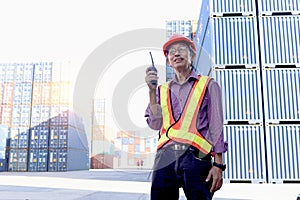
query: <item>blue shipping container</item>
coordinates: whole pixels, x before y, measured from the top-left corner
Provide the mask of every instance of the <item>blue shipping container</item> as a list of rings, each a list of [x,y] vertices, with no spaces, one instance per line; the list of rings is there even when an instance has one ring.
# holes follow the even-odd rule
[[[234,15],[238,16],[243,15],[256,15],[256,1],[254,0],[233,0],[235,1],[229,0],[221,0],[223,1],[217,0],[206,0],[210,2],[211,12],[211,16],[224,16],[227,14],[231,15],[230,16]]]
[[[300,16],[265,16],[259,18],[260,24],[259,22],[260,29],[259,31],[260,35],[262,66],[273,67],[285,65],[292,65],[300,68]]]
[[[29,149],[28,167],[28,171],[47,171],[48,161],[48,149],[40,148],[36,148],[32,149]]]
[[[229,167],[225,170],[224,175],[224,182],[228,183],[232,181],[248,181],[253,183],[257,183],[266,182],[267,175],[266,174],[265,151],[264,139],[263,126],[249,125],[224,125],[224,141],[228,140],[228,151],[224,155],[224,161]]]
[[[260,71],[258,67],[254,69],[214,69],[212,72],[212,76],[219,84],[221,88],[222,94],[223,108],[224,120],[224,124],[229,124],[227,123],[241,121],[245,123],[250,124],[263,123],[262,101],[261,88]]]
[[[262,15],[268,15],[284,13],[297,14],[299,14],[300,12],[300,1],[298,0],[288,0],[290,1],[284,0],[264,0],[262,1],[257,1],[258,5],[259,14]]]
[[[0,159],[0,172],[5,171],[7,171],[7,159]]]
[[[267,162],[269,182],[272,183],[282,183],[285,181],[300,181],[300,135],[300,125],[270,125],[266,124],[266,146],[267,156],[268,164]]]
[[[221,68],[227,68],[225,67],[235,68],[233,67],[239,68],[243,67],[247,68],[251,68],[259,66],[258,41],[257,29],[257,25],[256,17],[222,17],[218,18],[210,18],[209,22],[209,26],[204,37],[203,46],[199,48],[199,52],[195,59],[194,64],[199,71],[203,72],[208,73],[212,67]]]
[[[300,69],[296,68],[289,69],[287,68],[269,68],[267,69],[263,69],[262,73],[263,89],[264,106],[265,120],[266,122],[279,123],[285,121],[291,122],[292,121],[299,123],[300,121]]]

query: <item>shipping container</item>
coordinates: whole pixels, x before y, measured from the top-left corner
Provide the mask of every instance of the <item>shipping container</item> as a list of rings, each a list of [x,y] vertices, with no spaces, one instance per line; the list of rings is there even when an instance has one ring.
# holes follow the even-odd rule
[[[52,86],[51,82],[47,83],[43,83],[42,86],[42,90],[40,94],[40,95],[42,99],[42,104],[46,104],[47,105],[51,104],[51,86]]]
[[[167,36],[165,37],[168,39],[174,34],[180,34],[185,36],[191,39],[192,35],[192,31],[191,26],[192,28],[191,20],[169,20],[171,21],[166,21]]]
[[[290,1],[282,0],[262,0],[264,1],[259,1],[257,2],[259,14],[262,15],[266,15],[293,14],[299,14],[300,12],[300,4],[299,0],[288,0]]]
[[[210,16],[233,16],[252,15],[256,15],[256,1],[254,0],[233,0],[235,1],[229,0],[221,0],[223,1],[217,0],[211,0],[213,1],[205,0],[210,2]]]
[[[88,148],[87,136],[85,132],[84,131],[71,126],[50,126],[50,130],[49,147],[52,148],[70,148],[83,150],[87,150]]]
[[[276,125],[266,124],[266,148],[267,156],[268,164],[267,162],[268,172],[268,179],[270,183],[282,183],[290,181],[300,181],[300,135],[300,125]]]
[[[270,67],[291,66],[296,67],[300,67],[300,15],[296,16],[269,16],[259,17],[259,27],[261,54],[262,66]]]
[[[51,85],[51,104],[70,104],[70,82],[52,82]]]
[[[14,83],[3,83],[2,88],[3,86],[2,103],[4,105],[9,105],[13,104],[14,88]]]
[[[43,82],[50,82],[52,81],[52,77],[53,63],[51,62],[46,62],[44,63],[43,78]]]
[[[0,64],[0,83],[4,83],[5,81],[5,77],[6,65],[1,63]]]
[[[259,66],[258,42],[257,29],[257,22],[256,17],[213,17],[215,18],[210,18],[209,22],[208,29],[205,33],[203,44],[198,51],[199,52],[195,59],[194,64],[198,71],[208,73],[212,67],[221,68],[251,68]]]
[[[0,146],[5,147],[6,147],[6,141],[8,138],[10,134],[10,128],[7,126],[0,124]]]
[[[5,82],[8,83],[13,83],[15,80],[15,64],[10,63],[6,65],[4,66],[6,66],[5,75]]]
[[[40,148],[31,148],[29,149],[28,162],[28,171],[34,172],[35,171],[47,171],[48,161],[48,149]]]
[[[198,20],[197,30],[196,31],[195,36],[193,39],[194,42],[196,46],[197,52],[196,51],[197,55],[199,53],[199,49],[201,48],[203,44],[203,40],[206,32],[208,29],[207,30],[209,20],[210,18],[210,11],[209,0],[203,0],[201,6],[200,10],[200,14]]]
[[[50,62],[41,62],[39,63],[35,63],[33,64],[34,72],[34,82],[51,82],[52,80],[52,63]]]
[[[48,148],[49,146],[49,139],[50,131],[48,126],[41,125],[37,125],[39,126],[31,127],[30,132],[30,138],[29,140],[30,144],[30,148],[36,148],[34,149],[41,148]]]
[[[224,155],[224,161],[229,167],[225,170],[224,175],[224,183],[237,182],[244,182],[259,183],[266,182],[266,168],[265,155],[264,134],[262,125],[224,125],[224,140],[228,142],[228,151]]]
[[[24,64],[22,63],[17,63],[15,67],[15,82],[20,83],[18,82],[23,82],[24,76]]]
[[[12,116],[12,126],[15,127],[19,127],[17,126],[23,127],[27,127],[27,129],[30,125],[31,107],[28,103],[28,105],[17,104],[15,104],[13,105]]]
[[[224,124],[228,124],[237,122],[241,123],[252,124],[261,123],[263,122],[262,101],[262,93],[261,88],[260,71],[258,67],[253,69],[213,69],[212,73],[212,77],[218,82],[221,88],[224,120]]]
[[[73,111],[68,110],[68,106],[60,105],[51,105],[50,124],[52,126],[66,126],[70,125],[76,128],[76,129],[85,130],[84,124],[83,123],[83,119],[77,114]]]
[[[10,127],[11,126],[12,114],[12,105],[0,105],[0,118],[1,116],[0,120],[0,124],[5,125]]]
[[[88,151],[78,149],[74,149],[70,148],[70,149],[59,148],[57,149],[49,149],[49,156],[48,171],[59,171],[80,170],[85,170],[89,169],[89,158]]]
[[[7,171],[7,162],[8,164],[7,159],[1,159],[0,157],[0,172]]]
[[[274,123],[289,122],[293,121],[299,123],[300,121],[300,69],[296,68],[267,68],[262,70],[263,93],[264,103],[264,109],[265,121]]]
[[[22,148],[28,148],[29,130],[28,128],[20,127],[12,127],[10,131],[10,148],[15,148],[13,149]]]
[[[28,150],[25,148],[10,148],[9,151],[9,158],[8,167],[8,171],[27,171],[27,166]]]
[[[27,63],[25,63],[24,66],[24,72],[23,81],[26,82],[33,82],[33,64]]]
[[[98,154],[94,156],[92,156],[91,161],[91,169],[104,169],[113,168],[114,166],[114,162],[113,164],[114,158],[114,156],[110,154]]]
[[[14,86],[14,90],[13,103],[16,104],[31,104],[32,89],[32,85],[31,83],[19,82],[21,83],[16,83]]]

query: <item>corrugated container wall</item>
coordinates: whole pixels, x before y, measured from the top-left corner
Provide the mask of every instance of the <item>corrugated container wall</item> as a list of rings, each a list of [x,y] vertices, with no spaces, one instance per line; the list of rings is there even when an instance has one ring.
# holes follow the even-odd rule
[[[264,16],[259,18],[260,22],[259,24],[260,28],[260,33],[262,66],[270,67],[274,67],[282,65],[288,65],[293,66],[300,67],[300,16]]]
[[[259,0],[261,1],[257,1],[259,15],[269,15],[285,13],[295,14],[299,14],[300,12],[300,1],[298,0]]]
[[[224,125],[224,140],[228,140],[228,152],[224,154],[224,161],[230,167],[224,171],[224,182],[239,181],[248,181],[254,183],[262,182],[266,182],[266,167],[264,155],[265,155],[264,135],[263,130],[263,126],[251,125]]]
[[[265,122],[279,123],[285,121],[292,121],[300,123],[300,69],[294,68],[290,69],[282,68],[276,68],[272,69],[263,69],[262,74],[264,102]]]
[[[238,121],[241,123],[252,124],[261,123],[263,122],[262,103],[260,72],[259,68],[255,68],[253,69],[214,69],[212,72],[212,76],[219,84],[221,88],[223,104],[224,124],[229,124],[232,122],[234,123]]]
[[[288,181],[299,181],[300,179],[300,133],[300,124],[296,125],[266,125],[266,140],[267,156],[268,164],[267,162],[268,170],[269,183],[282,183]]]
[[[209,72],[212,67],[221,68],[228,68],[226,67],[235,68],[250,68],[259,66],[258,50],[257,23],[255,17],[215,17],[209,19],[209,26],[204,37],[204,42],[202,47],[198,47],[200,54],[197,55],[194,64],[199,71]],[[203,63],[211,63],[211,66],[203,66]],[[201,54],[205,54],[204,58]],[[207,68],[209,69],[202,69]]]
[[[236,15],[234,16],[245,15],[252,15],[252,16],[256,15],[256,7],[255,0],[221,0],[223,1],[217,0],[211,0],[210,2],[211,12],[211,16],[225,16],[229,15],[231,16]]]

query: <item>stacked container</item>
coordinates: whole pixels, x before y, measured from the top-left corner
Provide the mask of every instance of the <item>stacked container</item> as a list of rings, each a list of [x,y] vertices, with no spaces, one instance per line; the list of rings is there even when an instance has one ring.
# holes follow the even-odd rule
[[[0,172],[3,171],[7,171],[8,156],[7,153],[7,146],[9,135],[9,127],[8,127],[4,125],[0,125]]]
[[[0,156],[0,170],[19,171],[61,171],[83,169],[88,169],[89,165],[88,156],[88,147],[87,140],[82,119],[69,110],[70,106],[70,82],[52,82],[53,62],[41,62],[39,63],[24,63],[0,64],[0,125],[7,127],[7,131],[0,131]],[[7,143],[3,141],[8,137]]]
[[[224,120],[224,139],[228,141],[228,152],[224,154],[224,162],[228,164],[228,170],[225,171],[224,178],[224,182],[265,182],[267,177],[266,173],[264,135],[261,85],[261,71],[259,61],[259,47],[256,8],[255,0],[239,1],[240,0],[231,1],[203,0],[198,23],[198,29],[194,41],[196,44],[197,54],[194,63],[194,65],[200,74],[212,76],[219,83],[222,93]]]
[[[106,168],[113,168],[113,160],[114,154],[113,145],[106,135],[105,130],[105,99],[94,99],[93,104],[93,115],[92,113],[93,118],[92,125],[92,141],[91,148],[92,146],[91,152],[92,156],[91,161],[91,168],[93,169]]]
[[[195,40],[197,48],[197,56],[195,60],[195,65],[200,73],[212,76],[221,85],[224,111],[224,136],[229,142],[229,150],[225,157],[230,169],[225,172],[225,181],[277,182],[300,181],[299,153],[300,99],[300,18],[300,6],[299,1],[272,0],[260,1],[249,0],[245,1],[216,1],[207,1],[203,0]]]
[[[31,113],[32,91],[33,81],[32,76],[34,68],[33,64],[21,63],[15,63],[15,76],[14,85],[13,104],[12,112],[11,131],[11,138],[9,152],[9,164],[8,171],[27,171],[27,165],[28,153],[29,143],[28,145]]]
[[[134,131],[120,131],[117,133],[117,137],[115,140],[115,146],[119,149],[115,152],[117,152],[118,163],[118,167],[125,168],[151,168],[153,162],[154,156],[155,155],[150,152],[155,152],[157,143],[150,143],[153,141],[157,141],[157,137],[153,138],[144,138],[140,132]]]
[[[279,183],[291,181],[300,181],[300,165],[299,158],[300,150],[299,146],[300,142],[299,134],[300,120],[300,53],[300,3],[296,0],[287,1],[281,0],[267,0],[258,3],[258,14],[261,55],[262,80],[263,88],[264,109],[266,137],[267,166],[268,172],[268,181],[272,183]]]
[[[49,122],[48,149],[49,147],[48,156],[49,156],[48,163],[48,171],[60,171],[77,170],[88,169],[89,167],[88,152],[89,154],[87,138],[84,126],[83,121],[77,114],[70,110],[70,101],[69,97],[70,93],[70,83],[64,81],[62,82],[52,82],[51,91],[50,117]]]

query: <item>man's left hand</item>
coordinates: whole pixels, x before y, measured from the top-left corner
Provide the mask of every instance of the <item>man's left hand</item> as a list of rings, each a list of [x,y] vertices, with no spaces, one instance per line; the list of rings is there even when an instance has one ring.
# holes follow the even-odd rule
[[[216,192],[218,190],[222,187],[223,181],[222,174],[222,170],[220,168],[213,166],[210,170],[208,175],[206,179],[206,183],[207,182],[212,179],[212,185],[210,191],[212,193]]]

